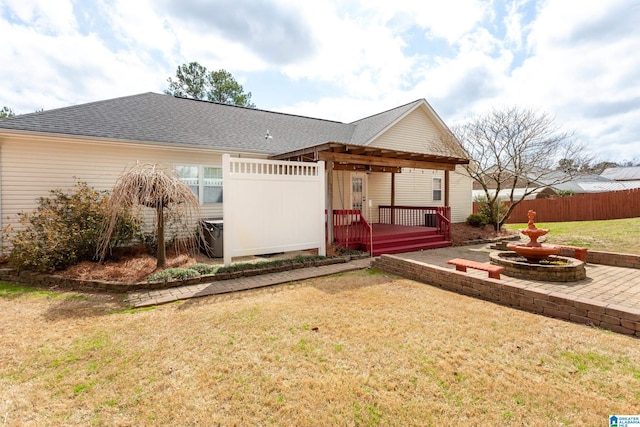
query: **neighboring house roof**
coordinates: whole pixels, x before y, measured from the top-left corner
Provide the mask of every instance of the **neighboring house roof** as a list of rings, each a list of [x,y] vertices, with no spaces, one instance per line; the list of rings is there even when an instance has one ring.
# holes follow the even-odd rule
[[[526,200],[532,199],[547,198],[557,196],[556,191],[549,187],[539,187],[532,191],[532,192],[523,198]],[[502,201],[511,199],[511,188],[501,190],[498,194],[498,200]],[[473,189],[472,194],[473,200],[476,201],[484,198],[486,201],[486,194],[483,190]],[[513,191],[513,199],[517,200],[523,197],[527,189],[523,188],[515,188]],[[494,197],[495,193],[495,189],[489,190],[489,194]]]
[[[350,123],[346,123],[183,98],[174,97],[167,94],[145,93],[135,95],[17,116],[0,120],[0,131],[7,130],[107,138],[128,141],[134,143],[147,142],[269,154],[284,153],[329,142],[359,145],[367,145],[378,135],[415,109],[421,107],[432,113],[433,120],[446,128],[437,115],[423,99]],[[461,157],[459,147],[444,148],[450,156]]]
[[[566,191],[571,191],[577,194],[584,193],[592,193],[618,191],[631,189],[640,188],[640,180],[632,181],[614,181],[605,177],[600,175],[588,174],[576,176],[565,182],[552,185],[548,185],[554,179],[563,178],[564,172],[558,171],[553,171],[545,180],[547,183],[539,181],[534,181],[529,185],[529,189],[538,186],[538,190],[547,188],[551,189],[555,192]],[[480,184],[474,182],[474,195],[483,193]],[[515,193],[517,197],[521,196],[526,185],[516,187]],[[511,190],[511,184],[510,182],[508,188],[501,190],[500,195],[505,195]]]
[[[543,188],[547,187],[551,188],[555,191],[571,191],[575,193],[586,193],[616,191],[631,188],[628,186],[621,185],[622,183],[613,181],[601,175],[589,174],[580,175],[571,177],[564,172],[559,170],[546,171],[533,169],[527,185],[527,178],[519,179],[517,183],[516,189],[538,187]],[[509,190],[513,184],[512,179],[502,186]],[[478,183],[474,181],[473,190],[479,190],[483,187]],[[565,182],[559,182],[566,180]]]
[[[606,178],[617,181],[621,181],[640,180],[640,166],[633,167],[620,167],[608,168],[603,171],[601,175]]]
[[[605,182],[591,182],[577,183],[580,190],[574,190],[575,193],[589,193],[606,192],[627,190],[631,189],[640,188],[640,180],[634,181],[614,181],[610,180]]]
[[[572,191],[575,193],[582,193],[603,192],[620,190],[621,188],[615,185],[616,183],[599,175],[589,174],[575,176],[569,181],[562,183],[553,185],[553,188],[558,191]]]

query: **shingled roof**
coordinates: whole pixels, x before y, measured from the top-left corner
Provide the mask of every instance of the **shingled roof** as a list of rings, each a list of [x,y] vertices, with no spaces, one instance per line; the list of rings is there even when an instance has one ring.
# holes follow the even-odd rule
[[[0,131],[7,130],[104,138],[128,141],[132,143],[153,143],[261,153],[273,155],[330,142],[359,145],[366,145],[376,136],[421,104],[429,105],[423,99],[350,123],[344,123],[307,117],[170,96],[165,94],[145,93],[135,95],[17,116],[0,120]],[[265,138],[267,131],[271,138]]]

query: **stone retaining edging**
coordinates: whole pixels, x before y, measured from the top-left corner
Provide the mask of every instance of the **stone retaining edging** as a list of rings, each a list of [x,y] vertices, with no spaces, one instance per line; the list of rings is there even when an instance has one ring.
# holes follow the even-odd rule
[[[609,252],[587,250],[587,262],[589,263],[606,265],[629,268],[640,269],[640,255]]]
[[[391,273],[447,290],[534,313],[610,330],[616,332],[640,337],[640,310],[580,297],[573,297],[562,293],[536,288],[535,285],[527,286],[516,284],[509,284],[503,281],[489,278],[479,278],[450,269],[389,255],[381,255],[372,262],[372,267]]]
[[[279,272],[308,267],[314,267],[348,262],[352,259],[360,259],[359,256],[348,256],[335,257],[292,263],[278,266],[207,275],[203,275],[198,277],[185,280],[179,280],[151,282],[142,282],[134,283],[98,280],[87,280],[64,277],[59,275],[25,271],[19,272],[10,268],[0,268],[0,280],[32,286],[47,288],[57,288],[78,291],[123,293],[142,290],[158,290],[203,283],[212,282]]]
[[[640,255],[613,252],[599,251],[588,249],[587,252],[587,263],[598,264],[629,268],[640,269]],[[491,247],[494,249],[504,251],[511,251],[507,247],[507,242],[498,242]],[[562,256],[574,257],[574,250],[567,248],[562,248],[560,254]]]

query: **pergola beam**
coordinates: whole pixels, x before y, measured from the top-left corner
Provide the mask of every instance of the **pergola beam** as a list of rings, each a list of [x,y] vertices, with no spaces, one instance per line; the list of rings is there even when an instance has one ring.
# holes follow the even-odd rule
[[[363,172],[370,172],[393,173],[401,173],[402,171],[401,167],[380,166],[364,165],[360,164],[346,163],[334,163],[334,170],[352,171]]]
[[[443,170],[447,170],[451,171],[455,170],[455,164],[447,163],[441,163],[433,161],[411,160],[407,160],[394,158],[378,157],[363,155],[346,154],[322,151],[318,153],[318,160],[332,161],[338,163],[344,163],[365,165],[387,167],[400,167],[422,169]]]

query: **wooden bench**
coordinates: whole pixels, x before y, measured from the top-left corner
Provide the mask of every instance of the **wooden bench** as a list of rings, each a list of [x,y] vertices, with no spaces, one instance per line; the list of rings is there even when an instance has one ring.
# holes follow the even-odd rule
[[[588,248],[584,247],[569,246],[563,245],[559,245],[561,249],[561,250],[565,249],[569,251],[573,251],[573,258],[575,258],[581,261],[586,262],[587,258],[587,254]]]
[[[500,279],[500,273],[506,268],[504,267],[491,264],[478,262],[464,259],[457,258],[448,261],[447,263],[450,264],[455,265],[457,271],[466,272],[467,268],[471,268],[488,272],[488,277],[496,279]]]

